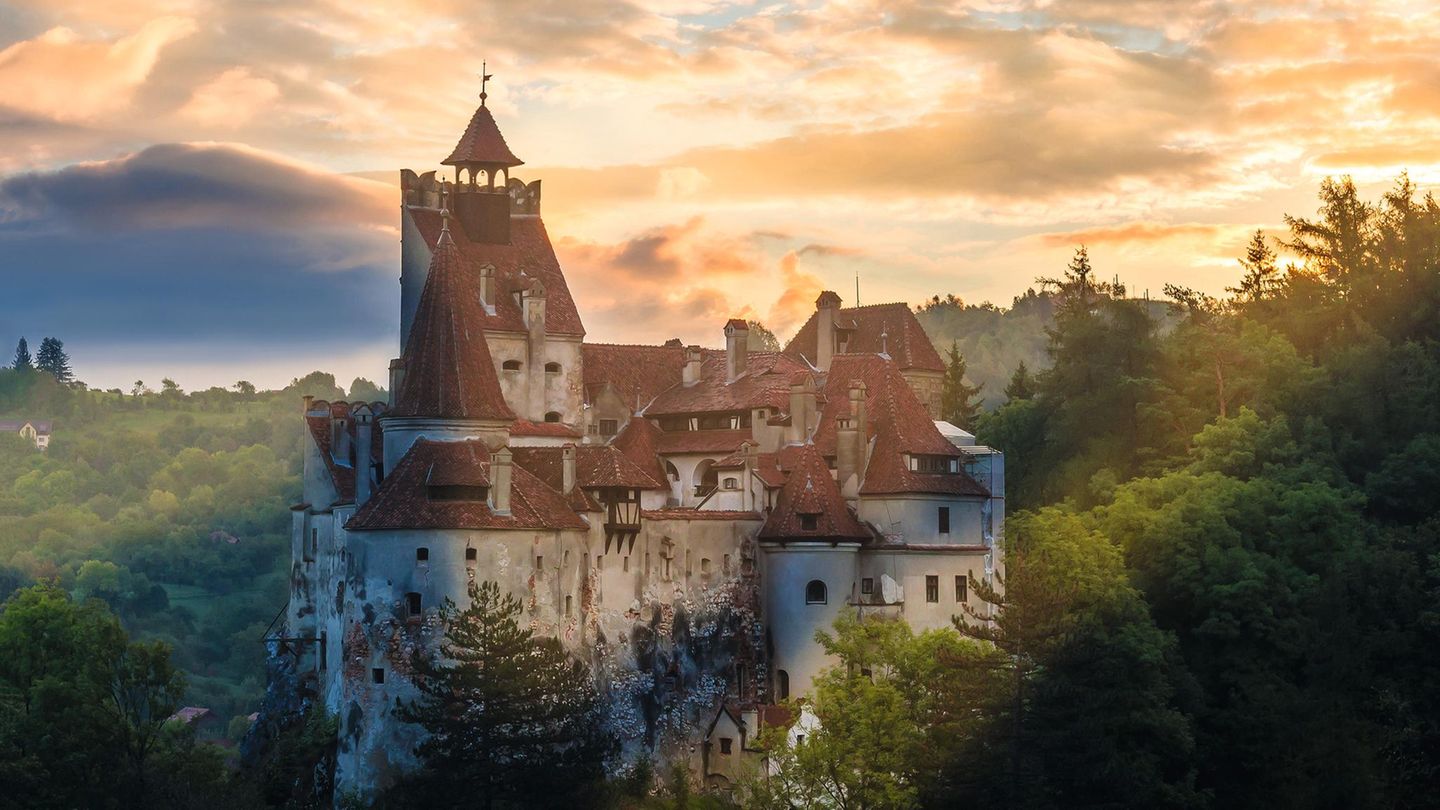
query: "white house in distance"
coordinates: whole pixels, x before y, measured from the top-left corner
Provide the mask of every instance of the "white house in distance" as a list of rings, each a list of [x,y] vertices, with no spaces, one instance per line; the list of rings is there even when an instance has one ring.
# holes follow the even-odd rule
[[[435,648],[443,633],[435,613],[446,598],[464,604],[471,579],[493,580],[521,600],[529,627],[557,638],[592,667],[609,710],[608,725],[627,756],[686,761],[707,739],[723,706],[729,718],[762,717],[781,699],[803,695],[828,661],[813,636],[844,613],[898,615],[918,629],[947,626],[970,597],[967,576],[989,577],[1002,564],[997,544],[1003,528],[1003,464],[999,452],[965,445],[938,429],[932,412],[937,358],[906,304],[845,309],[834,291],[820,294],[811,323],[781,352],[748,352],[745,320],[715,324],[718,347],[591,344],[541,218],[541,188],[508,175],[520,162],[505,142],[483,100],[449,159],[453,180],[402,171],[401,353],[391,364],[391,402],[304,402],[305,489],[293,512],[291,597],[280,634],[301,692],[313,695],[340,718],[336,788],[367,795],[413,764],[421,730],[396,718],[396,701],[412,698],[411,653]],[[732,771],[718,767],[706,780],[720,786]]]
[[[52,420],[0,419],[0,433],[15,433],[32,442],[36,448],[43,451],[48,448],[52,430]]]

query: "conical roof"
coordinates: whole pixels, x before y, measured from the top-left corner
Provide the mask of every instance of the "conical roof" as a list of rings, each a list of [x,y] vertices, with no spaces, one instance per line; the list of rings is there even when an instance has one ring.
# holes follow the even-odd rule
[[[506,168],[522,165],[523,161],[514,155],[506,143],[491,113],[483,104],[476,110],[464,133],[449,157],[443,161],[443,165],[455,166],[469,164],[487,164]]]
[[[513,420],[515,416],[504,399],[482,329],[483,311],[467,269],[450,234],[447,221],[434,252],[404,354],[404,375],[395,405],[389,415],[465,419]]]
[[[803,539],[846,540],[868,540],[871,534],[849,509],[830,472],[827,462],[812,443],[795,448],[793,466],[772,510],[759,534],[762,539],[796,540]],[[813,528],[806,528],[804,517],[811,517]]]

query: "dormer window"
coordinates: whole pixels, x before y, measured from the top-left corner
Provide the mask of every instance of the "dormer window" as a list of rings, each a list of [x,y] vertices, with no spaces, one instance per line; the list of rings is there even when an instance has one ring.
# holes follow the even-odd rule
[[[816,531],[818,528],[818,516],[811,514],[800,515],[800,526],[802,531]]]
[[[505,360],[502,364],[502,370],[507,371],[520,371],[522,367],[520,360]]]

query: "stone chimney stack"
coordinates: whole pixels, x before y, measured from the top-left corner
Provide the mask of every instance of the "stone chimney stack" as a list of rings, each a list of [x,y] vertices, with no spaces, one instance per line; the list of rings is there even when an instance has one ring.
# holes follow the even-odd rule
[[[837,429],[837,479],[843,495],[848,499],[857,499],[866,456],[868,427],[866,423],[865,386],[861,380],[851,380],[849,386],[848,413],[839,418]]]
[[[724,329],[724,333],[726,340],[727,362],[727,384],[732,383],[747,371],[748,337],[749,328],[747,322],[742,319],[735,318],[729,320]]]
[[[493,308],[496,302],[493,297],[495,268],[493,264],[485,264],[479,270],[479,295],[481,302],[489,308]]]
[[[835,292],[826,290],[816,300],[817,314],[816,318],[817,326],[816,338],[817,342],[815,362],[815,366],[822,371],[828,371],[832,362],[836,341],[835,337],[837,316],[841,305],[841,299]]]
[[[543,282],[537,277],[529,282],[529,288],[523,292],[523,317],[528,330],[527,341],[527,362],[525,370],[527,386],[527,418],[535,422],[544,422],[547,409],[545,365],[547,361],[546,308],[546,291]]]
[[[816,411],[816,393],[813,376],[806,372],[798,372],[791,378],[790,395],[790,424],[787,434],[787,441],[791,443],[803,443],[809,440],[811,421]]]
[[[353,416],[355,423],[355,505],[357,509],[369,500],[371,492],[371,476],[373,465],[372,457],[373,414],[369,404],[361,403],[354,407]]]
[[[351,436],[348,429],[349,407],[343,402],[335,402],[330,407],[331,439],[331,455],[338,463],[343,463],[349,459],[352,447],[351,442]]]
[[[492,453],[490,473],[494,511],[499,514],[509,514],[511,501],[512,465],[512,452],[506,447],[502,447]]]
[[[572,443],[567,443],[562,448],[562,494],[569,495],[574,491],[577,479],[576,459],[577,453],[576,446]]]
[[[691,345],[685,349],[685,363],[682,373],[682,381],[684,385],[689,386],[699,381],[701,372],[701,366],[703,359],[703,352],[699,345]]]

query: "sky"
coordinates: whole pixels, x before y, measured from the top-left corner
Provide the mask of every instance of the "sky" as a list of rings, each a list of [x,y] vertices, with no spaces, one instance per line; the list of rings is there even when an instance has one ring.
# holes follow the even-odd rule
[[[1282,238],[1284,214],[1313,215],[1320,179],[1348,173],[1373,197],[1404,171],[1426,191],[1440,182],[1440,6],[1431,2],[1192,2],[1188,0],[1059,0],[727,2],[723,0],[291,0],[0,0],[0,346],[62,338],[80,379],[102,389],[172,378],[188,391],[245,379],[272,388],[315,369],[381,381],[398,344],[399,169],[437,170],[477,105],[482,59],[492,74],[488,101],[512,150],[526,162],[514,176],[544,181],[543,213],[592,342],[719,342],[728,317],[758,318],[784,337],[800,326],[823,288],[866,305],[943,295],[1004,306],[1043,276],[1058,275],[1080,243],[1100,273],[1156,298],[1167,281],[1218,294],[1240,274],[1236,258],[1255,229]]]

